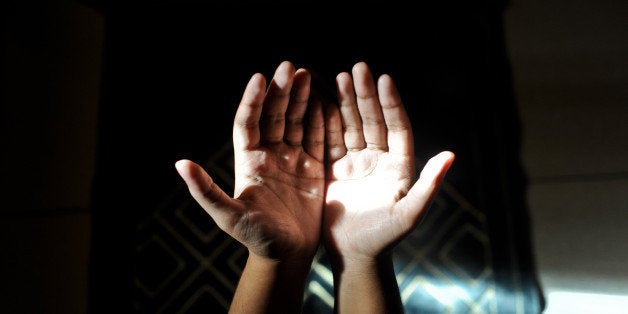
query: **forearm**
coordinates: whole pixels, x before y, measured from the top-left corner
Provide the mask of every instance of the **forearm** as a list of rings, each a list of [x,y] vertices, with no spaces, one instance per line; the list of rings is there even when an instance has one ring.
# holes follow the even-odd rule
[[[311,259],[295,260],[283,262],[260,257],[250,253],[240,279],[230,307],[229,313],[300,313],[302,309],[303,296],[305,283],[311,266]]]
[[[403,308],[394,271],[392,259],[391,255],[387,255],[382,257],[370,259],[345,259],[341,261],[334,262],[334,275],[336,300],[335,308],[335,312],[343,314],[348,313],[403,313]]]

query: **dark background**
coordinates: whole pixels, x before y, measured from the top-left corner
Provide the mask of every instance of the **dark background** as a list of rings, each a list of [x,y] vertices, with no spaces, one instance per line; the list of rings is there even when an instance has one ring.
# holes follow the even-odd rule
[[[533,220],[534,251],[546,292],[563,290],[628,295],[628,280],[624,265],[627,249],[621,238],[625,238],[627,174],[626,121],[628,117],[626,21],[627,7],[622,1],[575,2],[559,1],[550,4],[540,1],[497,3],[427,5],[415,11],[399,10],[392,6],[366,18],[386,22],[388,33],[375,24],[350,34],[333,32],[342,26],[323,18],[315,9],[305,16],[285,21],[279,9],[242,14],[237,5],[212,5],[210,10],[199,10],[199,6],[135,5],[85,5],[71,1],[25,2],[3,4],[2,97],[2,141],[0,230],[2,242],[0,306],[12,313],[85,313],[87,298],[89,254],[94,234],[92,227],[94,182],[122,182],[120,191],[112,190],[110,199],[137,201],[137,211],[124,211],[107,218],[108,238],[94,238],[100,243],[120,243],[128,231],[116,220],[139,220],[157,199],[147,197],[157,192],[145,181],[177,182],[170,164],[179,157],[203,159],[206,155],[200,133],[210,139],[230,134],[231,116],[248,76],[257,71],[270,75],[282,57],[315,69],[324,81],[349,68],[364,49],[372,51],[363,57],[378,71],[387,71],[397,79],[406,103],[427,103],[436,100],[446,105],[426,111],[408,108],[421,123],[414,124],[419,146],[457,148],[464,144],[460,135],[443,126],[436,133],[429,120],[465,123],[466,114],[458,112],[455,95],[476,93],[483,87],[467,83],[474,79],[459,80],[461,70],[474,66],[470,59],[506,57],[512,66],[517,114],[522,120],[522,159],[530,179],[527,195]],[[503,7],[506,55],[484,56],[485,50],[476,50],[478,25],[500,25]],[[273,43],[288,37],[296,46],[276,52]],[[403,30],[416,29],[412,42]],[[511,93],[506,81],[503,88],[494,94]],[[229,37],[221,37],[223,27],[233,30]],[[356,13],[340,6],[338,15]],[[103,164],[123,165],[103,171]],[[102,130],[131,130],[135,132],[98,132]],[[147,45],[157,53],[146,56]],[[210,30],[200,38],[199,28]],[[240,29],[242,24],[261,26]],[[318,31],[302,34],[302,28]],[[470,168],[457,164],[461,172]],[[403,85],[411,79],[416,86]],[[491,109],[489,103],[478,112]],[[339,54],[352,57],[334,59]],[[313,48],[312,43],[327,43]]]

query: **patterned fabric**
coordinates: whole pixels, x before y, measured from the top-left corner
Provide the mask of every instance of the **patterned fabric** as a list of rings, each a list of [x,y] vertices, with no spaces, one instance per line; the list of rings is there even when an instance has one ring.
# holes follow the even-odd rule
[[[212,309],[226,312],[245,262],[247,253],[244,247],[220,230],[206,213],[191,197],[183,184],[139,227],[136,251],[135,294],[135,308],[141,313],[195,313]],[[420,224],[394,251],[394,265],[401,296],[407,313],[497,313],[496,284],[493,268],[491,247],[485,213],[471,204],[446,181],[435,199],[432,206]],[[333,313],[334,294],[332,273],[324,251],[322,248],[315,257],[307,285],[304,303],[304,313]],[[227,143],[203,165],[226,191],[233,190],[233,164],[231,143]],[[519,291],[512,291],[513,297],[522,299]],[[519,313],[525,313],[525,307],[514,309]]]

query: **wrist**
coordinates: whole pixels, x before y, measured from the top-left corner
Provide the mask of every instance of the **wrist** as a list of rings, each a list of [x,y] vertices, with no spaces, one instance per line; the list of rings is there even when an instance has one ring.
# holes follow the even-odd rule
[[[307,275],[310,269],[313,257],[296,256],[286,257],[279,259],[271,258],[259,255],[253,252],[249,251],[247,261],[247,266],[253,270],[270,274],[303,275]]]
[[[362,255],[352,256],[344,256],[332,264],[334,275],[334,286],[338,287],[336,297],[337,306],[340,312],[348,312],[397,313],[403,313],[403,307],[394,269],[393,259],[391,254],[383,254],[376,256],[366,256]],[[357,302],[354,300],[364,300]]]
[[[358,255],[354,255],[334,256],[330,257],[334,269],[347,275],[356,274],[356,275],[365,274],[373,274],[380,273],[383,271],[389,271],[393,269],[393,261],[391,252],[374,256]]]
[[[301,311],[304,289],[311,264],[311,260],[304,259],[286,260],[278,260],[258,255],[250,251],[228,313],[245,313],[249,314],[264,313],[297,313]]]

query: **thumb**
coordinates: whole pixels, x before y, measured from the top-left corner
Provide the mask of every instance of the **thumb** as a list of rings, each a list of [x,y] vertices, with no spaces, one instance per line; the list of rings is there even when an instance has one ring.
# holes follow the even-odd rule
[[[229,222],[232,215],[238,211],[238,202],[229,196],[216,184],[213,181],[209,174],[199,165],[189,160],[183,159],[175,162],[175,168],[186,184],[191,195],[204,210],[211,216],[221,229],[227,231],[225,224]]]
[[[430,205],[440,186],[445,175],[453,162],[455,155],[451,152],[447,151],[443,151],[430,159],[426,164],[422,170],[418,180],[412,187],[404,198],[399,201],[398,205],[409,223],[413,226],[419,219],[423,213]]]

